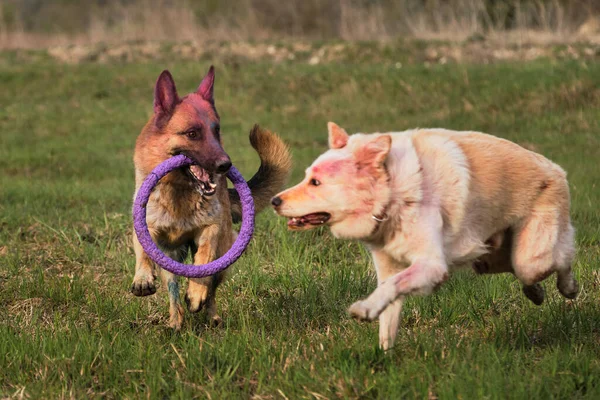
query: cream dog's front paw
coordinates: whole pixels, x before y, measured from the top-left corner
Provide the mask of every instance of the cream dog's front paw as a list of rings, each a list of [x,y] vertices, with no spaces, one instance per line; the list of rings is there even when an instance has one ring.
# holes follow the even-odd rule
[[[363,321],[372,321],[377,318],[381,311],[377,311],[367,300],[362,300],[354,303],[349,307],[348,311],[353,318]]]

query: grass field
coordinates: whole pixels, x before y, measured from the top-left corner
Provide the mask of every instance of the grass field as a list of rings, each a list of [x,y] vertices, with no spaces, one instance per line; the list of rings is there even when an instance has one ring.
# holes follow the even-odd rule
[[[183,331],[175,334],[167,328],[168,308],[165,288],[149,298],[135,298],[129,291],[135,265],[130,241],[133,182],[132,152],[135,139],[152,109],[152,87],[161,69],[170,68],[181,94],[194,90],[211,62],[173,61],[162,62],[62,65],[41,54],[23,61],[16,53],[1,53],[0,68],[0,397],[51,398],[317,398],[492,398],[600,398],[600,210],[600,63],[543,60],[527,63],[480,65],[437,65],[352,62],[326,64],[245,62],[217,59],[216,104],[221,115],[224,144],[235,165],[249,178],[259,161],[247,142],[247,133],[255,121],[281,134],[293,149],[294,169],[290,184],[300,179],[306,166],[326,148],[326,121],[334,120],[352,132],[397,130],[422,127],[480,130],[508,138],[548,156],[566,169],[570,178],[573,217],[579,250],[574,268],[582,289],[577,301],[566,301],[556,292],[554,276],[546,280],[547,300],[540,308],[531,304],[521,293],[519,285],[512,276],[477,276],[469,271],[457,273],[432,297],[410,299],[406,304],[397,346],[386,354],[377,349],[377,324],[358,323],[347,316],[346,307],[376,287],[369,254],[357,243],[334,240],[326,230],[291,234],[269,209],[257,218],[257,232],[248,253],[235,265],[217,296],[224,327],[210,328],[203,315],[187,315]]]

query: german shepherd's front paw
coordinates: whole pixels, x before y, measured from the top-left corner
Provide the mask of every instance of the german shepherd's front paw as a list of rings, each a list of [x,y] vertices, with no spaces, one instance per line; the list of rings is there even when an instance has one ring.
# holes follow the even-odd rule
[[[205,305],[209,302],[209,288],[206,286],[198,286],[192,290],[188,289],[185,296],[185,301],[187,305],[189,311],[193,313],[198,312],[203,309]]]
[[[156,291],[155,281],[155,277],[151,275],[145,275],[141,276],[135,276],[130,291],[136,296],[146,296],[154,294]]]
[[[354,303],[349,307],[348,311],[350,315],[354,318],[358,320],[365,321],[372,321],[378,317],[378,313],[370,307],[367,301],[362,300]]]

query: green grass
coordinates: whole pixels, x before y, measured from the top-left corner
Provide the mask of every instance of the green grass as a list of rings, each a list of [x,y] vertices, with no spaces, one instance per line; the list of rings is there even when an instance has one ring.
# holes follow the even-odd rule
[[[168,306],[165,289],[148,298],[135,298],[128,292],[135,264],[130,242],[133,177],[132,153],[135,138],[152,110],[152,86],[163,67],[172,70],[181,94],[193,91],[208,68],[207,62],[174,61],[157,63],[59,65],[42,56],[25,63],[9,54],[0,63],[0,392],[0,396],[149,398],[441,398],[600,398],[600,210],[600,65],[568,61],[541,61],[525,64],[423,66],[416,64],[397,68],[365,61],[313,66],[301,63],[273,64],[217,61],[216,103],[221,115],[224,143],[235,165],[249,178],[259,164],[247,141],[248,131],[255,121],[281,134],[292,147],[295,166],[291,182],[299,180],[308,164],[326,148],[326,122],[333,119],[351,132],[401,130],[419,126],[482,130],[534,148],[563,166],[569,174],[579,250],[574,267],[582,288],[579,299],[569,303],[557,294],[553,276],[545,284],[549,296],[543,306],[535,307],[521,294],[519,285],[512,276],[477,276],[468,271],[457,273],[434,295],[407,301],[396,348],[386,354],[377,349],[377,324],[358,323],[347,317],[346,308],[376,287],[369,254],[357,243],[334,240],[326,230],[290,234],[270,210],[258,216],[256,237],[219,291],[218,302],[225,326],[211,329],[203,315],[187,315],[183,331],[175,334],[167,328]]]

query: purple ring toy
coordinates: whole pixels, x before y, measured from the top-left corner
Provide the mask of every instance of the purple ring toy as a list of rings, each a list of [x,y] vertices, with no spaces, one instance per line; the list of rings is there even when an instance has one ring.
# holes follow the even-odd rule
[[[146,220],[146,208],[151,192],[161,178],[174,169],[194,164],[193,160],[183,155],[177,155],[161,163],[147,176],[139,189],[134,202],[133,210],[134,228],[138,239],[145,252],[153,261],[166,270],[177,275],[192,278],[198,278],[213,275],[225,269],[235,262],[242,254],[248,245],[253,235],[255,210],[251,192],[245,180],[236,168],[232,166],[227,175],[232,182],[240,197],[242,209],[242,219],[241,228],[237,238],[233,245],[222,257],[203,265],[193,265],[180,263],[172,259],[163,253],[154,242],[149,232]]]

